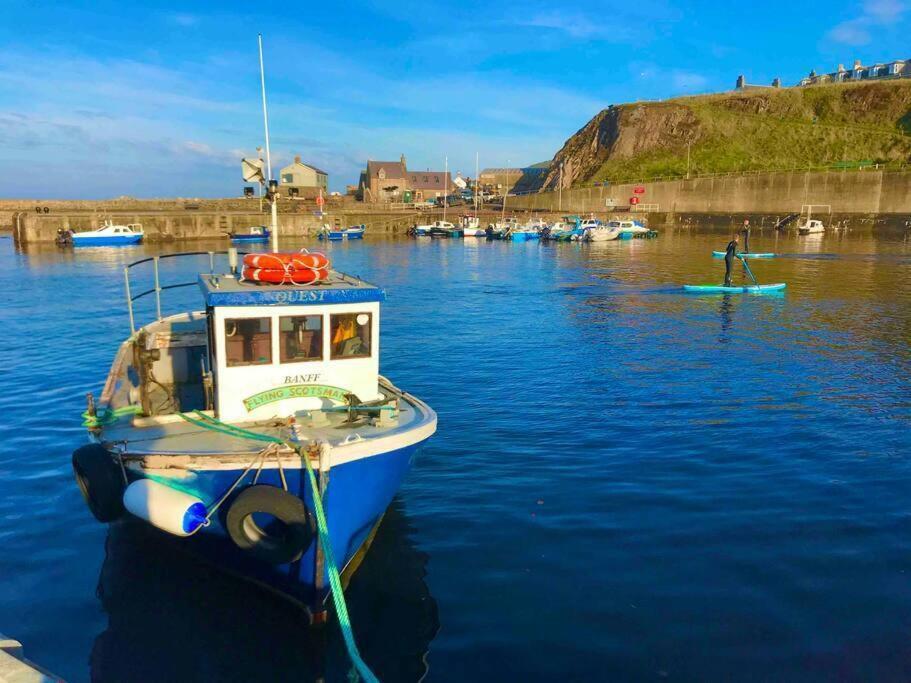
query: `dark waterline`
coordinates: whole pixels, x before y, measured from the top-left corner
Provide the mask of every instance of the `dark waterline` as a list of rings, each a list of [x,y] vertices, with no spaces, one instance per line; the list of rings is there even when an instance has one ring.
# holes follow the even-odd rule
[[[328,246],[337,267],[385,286],[390,297],[382,312],[381,371],[437,409],[441,426],[412,471],[348,592],[358,640],[369,663],[387,681],[544,680],[908,680],[911,676],[911,435],[911,246],[903,235],[858,231],[812,239],[753,233],[753,247],[788,256],[752,264],[760,281],[789,283],[783,296],[687,296],[680,284],[720,282],[724,264],[709,253],[724,246],[722,234],[670,229],[654,240],[589,245],[376,239]],[[0,464],[0,630],[25,642],[28,655],[71,681],[273,680],[346,680],[347,664],[337,633],[309,634],[289,605],[188,558],[175,540],[130,525],[100,526],[88,514],[70,475],[69,453],[86,438],[79,422],[86,390],[97,391],[128,328],[122,293],[122,265],[141,256],[167,251],[225,247],[217,242],[72,252],[36,246],[19,253],[4,239],[0,243],[3,336],[0,340],[0,408],[5,416]],[[172,312],[200,304],[194,287],[174,292]],[[168,264],[166,278],[188,276]]]

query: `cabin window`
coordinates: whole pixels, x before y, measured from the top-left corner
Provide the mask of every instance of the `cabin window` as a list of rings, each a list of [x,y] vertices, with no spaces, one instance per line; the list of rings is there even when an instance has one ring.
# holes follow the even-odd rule
[[[240,318],[238,319],[226,319],[224,324],[225,336],[226,360],[228,367],[270,364],[272,360],[271,339],[271,318]]]
[[[331,315],[331,323],[332,359],[359,358],[371,357],[371,343],[372,313],[363,313],[337,314]]]
[[[279,325],[280,329],[280,363],[292,363],[322,360],[323,338],[322,332],[323,328],[322,316],[314,315],[312,316],[286,316],[280,317]]]

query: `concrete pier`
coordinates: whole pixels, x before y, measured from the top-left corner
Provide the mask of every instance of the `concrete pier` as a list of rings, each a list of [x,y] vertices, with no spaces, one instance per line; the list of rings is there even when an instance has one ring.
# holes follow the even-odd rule
[[[44,670],[37,665],[24,658],[22,643],[0,633],[0,683],[51,683],[64,680]]]

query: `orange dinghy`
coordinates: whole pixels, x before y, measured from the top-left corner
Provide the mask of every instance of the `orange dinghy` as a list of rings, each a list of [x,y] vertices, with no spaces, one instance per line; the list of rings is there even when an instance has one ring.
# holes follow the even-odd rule
[[[330,272],[325,268],[318,269],[312,268],[287,269],[265,268],[259,268],[244,266],[242,276],[244,280],[274,284],[288,284],[301,285],[318,283],[328,278]]]
[[[245,255],[243,261],[245,267],[260,269],[280,270],[284,271],[289,270],[294,271],[304,269],[328,269],[330,260],[323,254],[318,252],[311,253],[303,251],[298,253],[254,253]]]

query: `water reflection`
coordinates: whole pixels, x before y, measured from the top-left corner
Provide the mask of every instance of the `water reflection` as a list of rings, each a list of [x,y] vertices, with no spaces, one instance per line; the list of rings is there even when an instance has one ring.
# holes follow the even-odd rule
[[[144,525],[124,523],[110,526],[97,594],[108,617],[108,626],[96,639],[90,657],[91,680],[101,682],[217,680],[222,681],[346,681],[350,666],[334,619],[326,629],[309,629],[298,607],[253,585],[228,576],[180,550],[180,540],[159,533]],[[426,652],[438,629],[437,606],[425,582],[427,556],[416,549],[411,541],[412,528],[399,500],[392,504],[360,569],[352,579],[346,594],[357,640],[363,656],[382,681],[421,681],[427,673]]]
[[[726,294],[721,297],[720,306],[721,331],[718,338],[719,343],[726,344],[730,342],[728,333],[732,326],[733,322],[733,315],[735,308],[733,298],[730,294]]]

